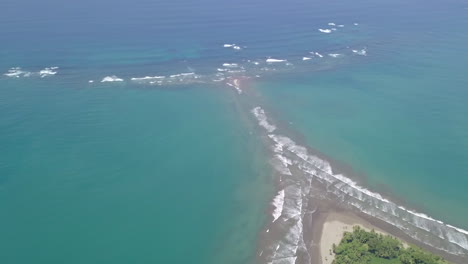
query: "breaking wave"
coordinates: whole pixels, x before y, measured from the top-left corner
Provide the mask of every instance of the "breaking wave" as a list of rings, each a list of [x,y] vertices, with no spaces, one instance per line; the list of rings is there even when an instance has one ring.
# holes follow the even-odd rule
[[[265,60],[267,61],[265,62],[270,63],[285,62],[287,61],[283,59],[279,59],[269,58]]]
[[[280,225],[287,230],[279,242],[280,248],[266,258],[272,263],[293,263],[284,259],[300,256],[306,257],[308,253],[304,243],[303,232],[303,222],[310,212],[309,205],[311,198],[332,199],[344,206],[383,221],[397,228],[414,239],[429,246],[457,255],[468,255],[468,231],[447,224],[423,214],[396,204],[378,193],[368,190],[344,175],[334,173],[330,163],[310,153],[307,148],[298,144],[288,136],[272,133],[278,131],[261,107],[255,107],[252,111],[259,125],[265,129],[267,139],[273,152],[272,159],[273,166],[280,176],[280,187],[284,192],[282,212],[278,217],[279,210],[274,210],[272,216],[274,220],[273,226]],[[279,201],[276,195],[274,205]]]
[[[323,33],[327,33],[328,34],[332,32],[332,30],[330,29],[319,29],[317,30]]]
[[[331,53],[327,55],[331,56],[329,57],[337,58],[343,56],[342,54],[336,53]]]
[[[352,52],[358,55],[365,56],[367,56],[367,52],[366,48],[362,48],[364,49],[358,50],[353,49]]]
[[[40,77],[42,78],[53,75],[57,74],[57,71],[58,67],[47,67],[49,68],[45,68],[39,72]]]
[[[13,78],[28,77],[34,77],[32,76],[38,77],[38,76],[42,78],[49,76],[56,75],[58,72],[59,67],[47,67],[37,72],[32,72],[23,70],[21,67],[13,67],[9,69],[5,74],[4,72],[4,76]]]
[[[121,82],[125,81],[123,79],[118,77],[114,75],[112,76],[108,76],[104,77],[101,81],[101,83],[110,82]]]
[[[252,109],[252,112],[257,119],[259,123],[259,125],[266,129],[270,133],[276,130],[276,127],[268,122],[266,114],[264,110],[260,107],[255,107],[257,108]]]
[[[275,196],[272,202],[273,206],[275,207],[272,214],[273,216],[273,222],[275,221],[282,215],[283,211],[284,200],[285,194],[284,190],[280,190],[277,195],[278,196]]]

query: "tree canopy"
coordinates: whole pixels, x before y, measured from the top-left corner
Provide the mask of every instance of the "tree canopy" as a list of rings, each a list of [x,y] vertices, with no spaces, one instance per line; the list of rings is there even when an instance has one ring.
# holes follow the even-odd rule
[[[354,226],[353,232],[345,232],[343,237],[339,245],[333,244],[333,250],[335,257],[333,264],[360,264],[373,263],[418,264],[447,264],[447,262],[440,257],[435,255],[420,248],[410,245],[406,247],[398,240],[390,236],[376,233],[374,230],[367,232],[358,226]]]

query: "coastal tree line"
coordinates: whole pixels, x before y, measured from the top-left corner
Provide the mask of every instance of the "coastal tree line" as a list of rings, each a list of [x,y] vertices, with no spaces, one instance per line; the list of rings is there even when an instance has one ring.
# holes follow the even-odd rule
[[[333,264],[415,264],[447,264],[447,262],[439,256],[435,255],[420,248],[410,245],[403,245],[402,242],[390,236],[377,233],[373,230],[369,232],[364,230],[358,226],[354,226],[352,232],[345,232],[344,236],[338,245],[333,244],[333,250],[335,257]]]

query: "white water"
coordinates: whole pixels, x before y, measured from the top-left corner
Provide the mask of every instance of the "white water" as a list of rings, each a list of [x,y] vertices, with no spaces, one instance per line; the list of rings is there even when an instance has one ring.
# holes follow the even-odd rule
[[[43,78],[48,76],[57,74],[57,71],[58,67],[47,67],[40,71],[39,72],[40,77]]]
[[[426,215],[396,204],[378,193],[368,190],[344,175],[335,174],[330,163],[309,153],[306,147],[297,144],[288,137],[273,133],[276,129],[272,131],[266,128],[264,123],[269,120],[269,126],[274,126],[261,107],[257,107],[252,110],[260,126],[264,127],[271,142],[271,147],[274,154],[272,160],[275,169],[282,175],[289,177],[290,183],[293,178],[296,183],[284,187],[285,194],[282,214],[277,218],[286,220],[291,219],[297,220],[295,224],[291,226],[287,234],[281,241],[285,248],[283,254],[276,252],[273,259],[286,258],[297,256],[297,250],[301,248],[302,228],[302,218],[305,214],[302,207],[311,196],[307,196],[311,189],[308,185],[315,181],[324,186],[327,196],[339,201],[344,205],[386,222],[401,230],[413,238],[432,247],[457,255],[468,255],[468,231],[444,223]],[[291,172],[293,168],[299,171],[297,176],[284,171]]]
[[[287,61],[283,59],[279,59],[269,58],[265,60],[267,61],[265,62],[270,63],[285,62]]]
[[[329,34],[330,33],[333,31],[330,29],[318,29],[320,32]]]
[[[335,53],[331,53],[327,55],[331,56],[329,57],[337,58],[343,56],[342,54]]]
[[[104,77],[101,81],[102,83],[107,82],[123,82],[123,79],[120,78],[114,75],[112,76],[108,76]]]
[[[261,107],[257,107],[253,109],[252,108],[252,112],[257,119],[259,123],[259,125],[266,129],[270,133],[276,130],[276,127],[268,122],[265,112]]]
[[[358,55],[365,56],[367,56],[367,52],[366,48],[362,48],[364,49],[358,50],[353,49],[352,52]]]
[[[284,202],[285,193],[284,190],[282,190],[278,192],[278,193],[274,198],[272,202],[273,206],[275,207],[272,213],[273,218],[273,222],[274,222],[282,215]]]

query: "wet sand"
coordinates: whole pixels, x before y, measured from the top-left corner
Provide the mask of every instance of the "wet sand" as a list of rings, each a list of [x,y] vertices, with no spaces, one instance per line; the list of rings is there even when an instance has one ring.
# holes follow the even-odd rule
[[[309,250],[312,256],[311,264],[331,264],[334,257],[331,251],[333,243],[338,244],[346,231],[352,231],[352,227],[357,225],[369,231],[373,229],[377,232],[392,236],[402,241],[404,245],[415,245],[440,256],[452,263],[466,263],[464,258],[457,256],[432,248],[413,239],[400,230],[380,220],[366,216],[365,214],[341,208],[340,206],[332,205],[327,202],[323,204],[323,200],[313,217],[315,219],[309,227],[305,227],[310,237]]]
[[[321,232],[319,244],[320,252],[320,259],[322,264],[331,264],[334,258],[334,254],[332,251],[332,245],[334,244],[338,245],[343,237],[344,232],[351,232],[354,226],[359,226],[367,231],[374,230],[379,233],[386,234],[387,233],[373,225],[362,219],[351,214],[347,214],[343,212],[340,213],[336,212],[330,212],[327,216],[323,225]]]
[[[314,178],[308,183],[312,187],[310,196],[304,196],[307,202],[302,209],[302,234],[303,244],[299,247],[305,247],[296,252],[296,256],[290,254],[283,258],[272,259],[280,247],[279,242],[286,236],[288,231],[296,222],[292,218],[286,219],[277,218],[272,216],[276,207],[271,205],[267,212],[271,218],[259,235],[259,239],[255,259],[256,263],[331,264],[334,256],[329,254],[333,244],[339,243],[345,231],[351,231],[354,225],[358,225],[367,230],[375,230],[384,234],[388,234],[399,239],[407,244],[413,244],[436,254],[454,263],[466,263],[466,257],[456,256],[426,245],[412,238],[403,231],[388,223],[363,213],[357,209],[343,204],[341,200],[329,197],[326,188],[321,181]],[[246,107],[240,109],[252,109],[257,106],[262,99],[254,89],[245,89],[249,87],[245,85],[246,79],[235,78],[228,80],[236,92],[245,94],[249,100],[235,100]],[[335,173],[347,175],[358,182],[366,177],[359,177],[357,172],[353,171],[351,167],[342,164],[308,147],[307,152],[331,163]],[[282,172],[274,172],[271,178],[276,180],[277,191],[283,190],[292,183],[298,183],[307,184],[301,176],[302,171],[294,167],[288,166],[293,175],[298,175],[291,182],[284,184]],[[300,140],[299,146],[308,146]],[[294,131],[287,131],[287,134],[294,134]],[[266,138],[266,147],[270,143]],[[399,200],[394,196],[392,200]],[[261,132],[265,131],[260,127]],[[300,135],[295,135],[300,139]]]

